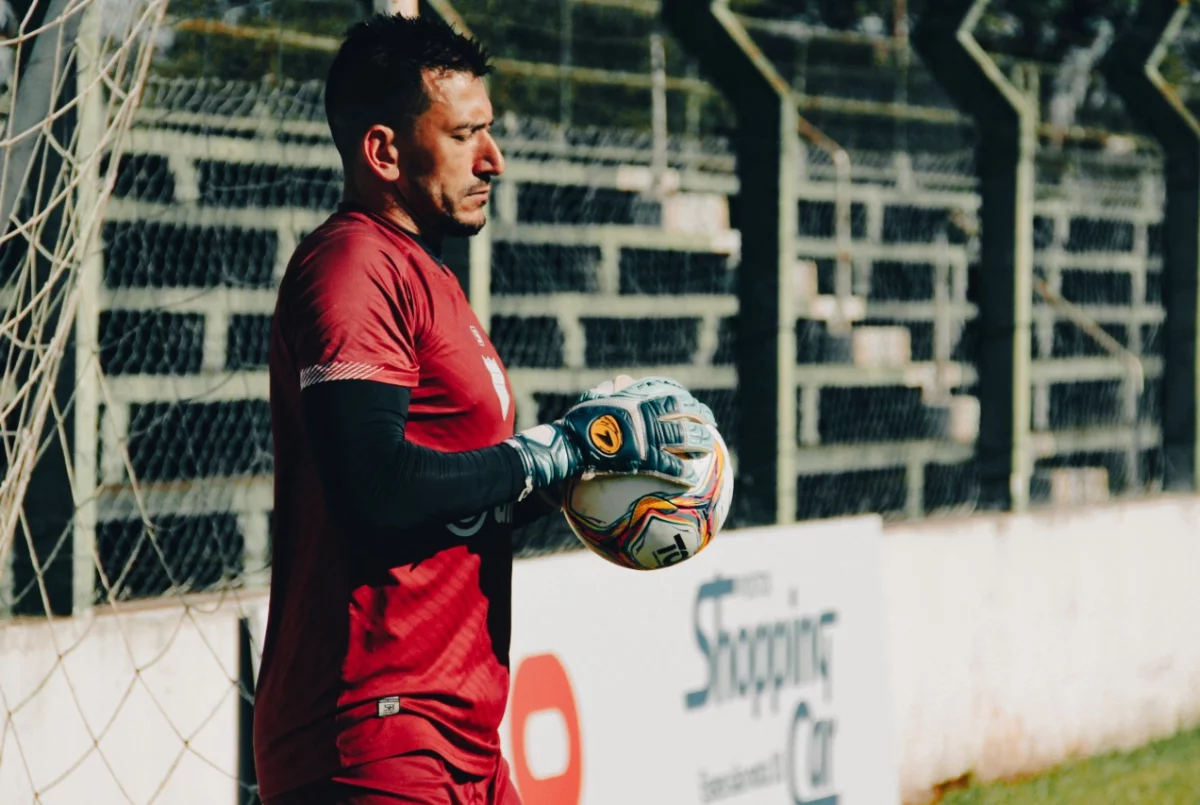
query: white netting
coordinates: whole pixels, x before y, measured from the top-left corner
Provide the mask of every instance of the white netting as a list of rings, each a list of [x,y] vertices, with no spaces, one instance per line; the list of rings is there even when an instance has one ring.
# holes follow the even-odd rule
[[[17,530],[29,533],[22,504],[46,434],[52,443],[67,426],[54,395],[60,367],[68,351],[76,313],[85,291],[81,279],[117,169],[109,156],[118,152],[135,113],[153,50],[153,39],[165,8],[165,2],[127,5],[104,14],[104,2],[32,2],[21,17],[5,3],[5,20],[16,23],[14,34],[2,41],[8,69],[3,108],[3,171],[0,175],[0,242],[5,284],[3,407],[6,472],[0,491],[0,549],[6,554]]]
[[[213,600],[133,612],[123,604],[146,557],[156,556],[167,582],[154,581],[160,590],[184,590],[190,571],[163,560],[173,539],[171,529],[154,522],[132,472],[128,505],[138,536],[124,553],[105,550],[111,527],[101,521],[109,502],[98,480],[97,423],[114,398],[96,342],[103,292],[100,228],[119,170],[166,11],[166,0],[45,0],[0,5],[5,32],[0,48],[7,71],[1,113],[0,264],[3,269],[3,429],[5,474],[0,490],[0,643],[0,800],[6,803],[151,802],[213,802],[213,791],[234,790],[238,766],[232,735],[239,708],[238,620]],[[130,468],[133,460],[126,445],[114,440],[101,461]]]

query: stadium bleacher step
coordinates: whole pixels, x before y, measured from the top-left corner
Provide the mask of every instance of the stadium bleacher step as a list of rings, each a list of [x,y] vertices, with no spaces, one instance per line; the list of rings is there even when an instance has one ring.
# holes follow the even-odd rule
[[[1040,502],[1048,502],[1055,506],[1069,506],[1086,505],[1107,502],[1110,498],[1110,482],[1108,469],[1104,467],[1052,467],[1035,469],[1031,487],[1032,497]]]
[[[903,326],[858,326],[851,331],[852,361],[855,366],[867,368],[906,366],[912,362],[912,348],[910,330]]]
[[[931,434],[936,438],[945,439],[958,444],[969,445],[974,443],[978,437],[980,417],[979,401],[977,397],[965,395],[952,395],[940,401],[925,401],[932,420],[936,421],[936,427],[930,427]]]

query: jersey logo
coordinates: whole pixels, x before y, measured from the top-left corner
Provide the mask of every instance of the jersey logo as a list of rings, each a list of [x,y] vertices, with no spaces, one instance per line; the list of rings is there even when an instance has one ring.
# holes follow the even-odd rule
[[[487,518],[487,512],[483,512],[474,517],[469,517],[452,524],[446,524],[445,527],[451,534],[461,538],[469,538],[474,536],[482,530]]]
[[[485,511],[477,515],[465,518],[454,523],[445,525],[446,529],[452,534],[460,538],[467,539],[475,536],[483,529],[488,520],[489,512]],[[494,508],[490,513],[495,522],[499,524],[511,524],[513,520],[513,509],[512,504],[503,504]]]
[[[478,345],[482,347],[485,346],[484,340],[478,329],[472,324],[469,328],[472,334]]]
[[[505,375],[503,370],[496,360],[486,356],[482,358],[491,376],[493,387],[496,393],[501,407],[502,417],[506,419],[511,405],[511,398],[508,389]]]
[[[612,456],[618,453],[622,445],[622,439],[620,425],[612,415],[604,415],[592,421],[589,426],[588,432],[590,440],[599,452],[607,456]]]

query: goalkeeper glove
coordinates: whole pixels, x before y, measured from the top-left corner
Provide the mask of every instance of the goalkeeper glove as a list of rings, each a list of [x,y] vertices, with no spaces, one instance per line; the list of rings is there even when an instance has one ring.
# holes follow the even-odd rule
[[[576,404],[616,395],[640,399],[646,399],[671,395],[679,397],[684,411],[695,415],[705,424],[715,426],[715,419],[710,408],[697,400],[680,383],[668,378],[651,376],[632,381],[627,375],[620,375],[616,380],[606,381],[582,394]]]
[[[673,381],[651,380],[641,381],[612,394],[583,400],[570,409],[561,420],[521,432],[505,442],[517,450],[526,472],[526,485],[519,499],[523,499],[531,492],[577,475],[586,478],[599,474],[645,472],[688,487],[696,481],[682,457],[712,452],[711,412]]]

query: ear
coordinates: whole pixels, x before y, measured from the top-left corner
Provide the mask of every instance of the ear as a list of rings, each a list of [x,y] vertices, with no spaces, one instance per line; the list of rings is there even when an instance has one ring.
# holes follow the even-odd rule
[[[377,124],[370,127],[363,137],[361,144],[364,161],[369,170],[384,182],[394,182],[400,177],[399,154],[395,130],[386,126]]]

